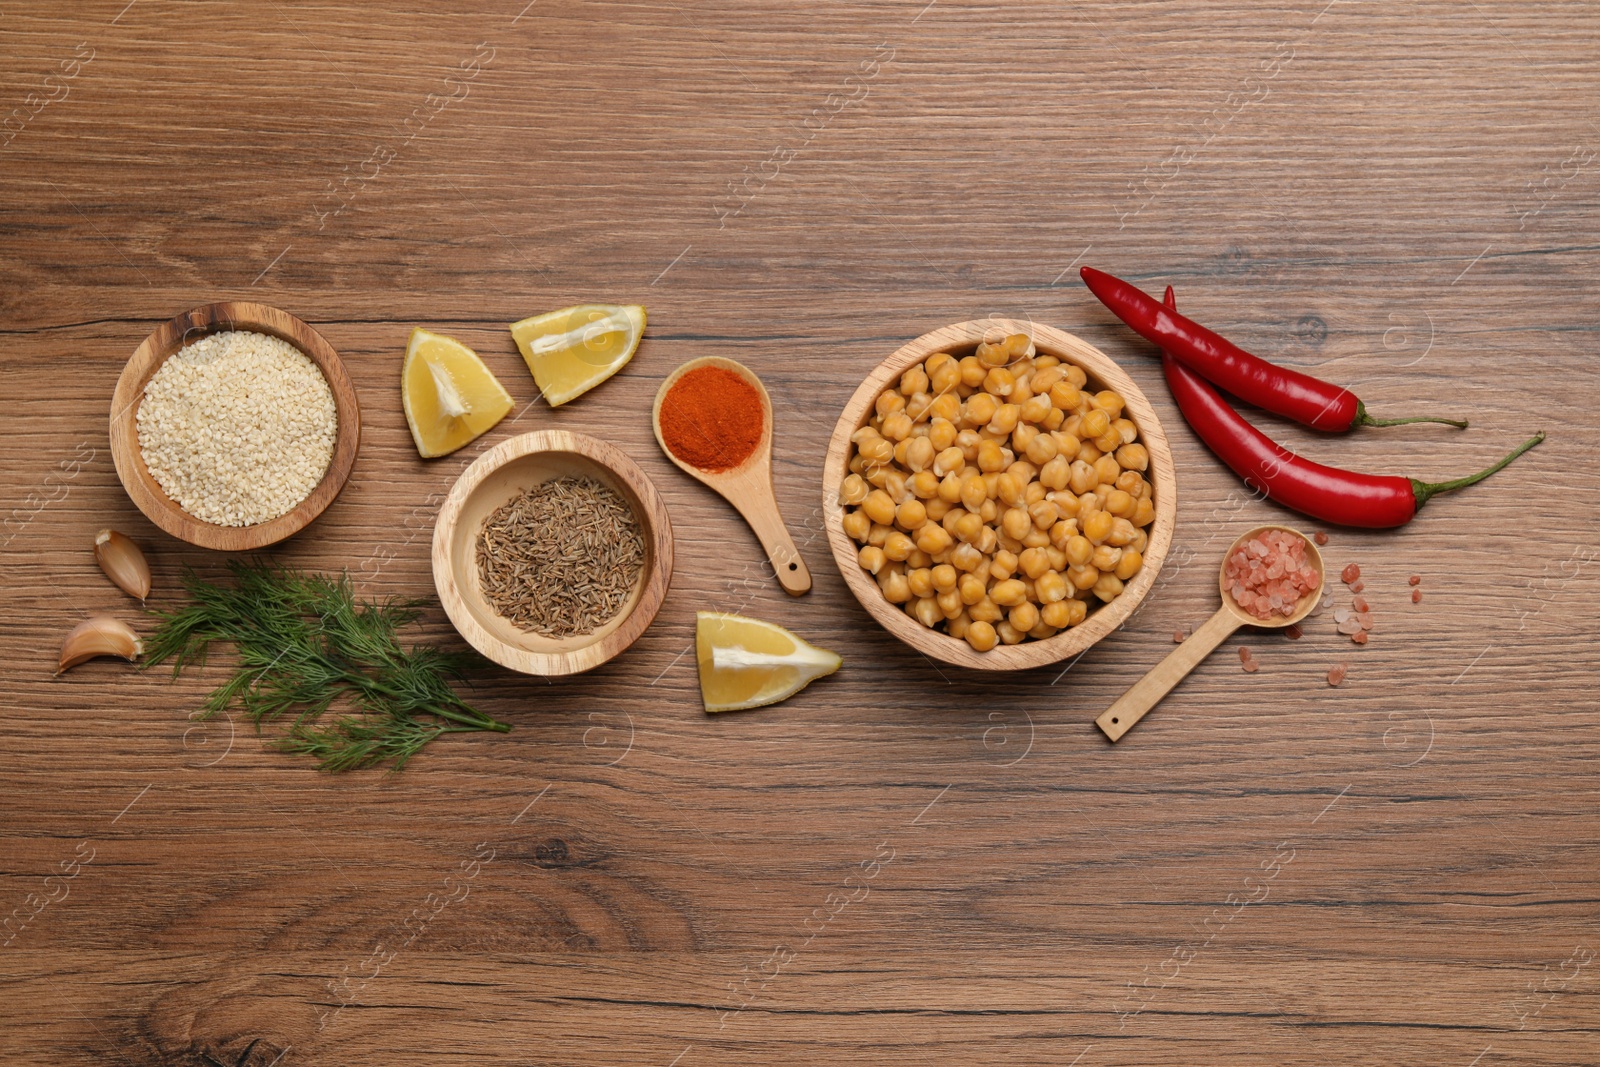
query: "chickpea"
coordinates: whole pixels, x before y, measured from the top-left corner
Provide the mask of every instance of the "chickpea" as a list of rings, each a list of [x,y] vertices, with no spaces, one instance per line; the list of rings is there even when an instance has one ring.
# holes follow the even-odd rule
[[[1136,503],[1132,521],[1135,526],[1147,526],[1154,520],[1155,514],[1153,503],[1149,498],[1141,497]]]
[[[957,588],[958,580],[958,573],[954,567],[946,563],[935,566],[930,570],[930,579],[935,590],[941,592],[951,591]]]
[[[888,535],[883,546],[883,550],[888,559],[896,561],[904,561],[915,548],[914,542],[905,533],[894,531]]]
[[[1114,488],[1116,479],[1123,472],[1112,455],[1103,455],[1096,460],[1094,464],[1098,477],[1098,482]]]
[[[976,463],[978,449],[982,439],[976,430],[968,428],[959,430],[955,442],[955,446],[961,449],[965,458],[968,463]]]
[[[1123,446],[1132,444],[1138,440],[1138,428],[1131,420],[1124,418],[1114,418],[1112,428],[1118,431]]]
[[[1050,543],[1049,532],[1035,527],[1019,541],[1024,548],[1041,548],[1048,547]]]
[[[1035,504],[1047,499],[1048,492],[1043,485],[1037,482],[1029,482],[1023,494],[1023,506],[1030,509]]]
[[[1070,604],[1075,603],[1081,603],[1076,601],[1062,600],[1047,603],[1040,609],[1041,625],[1049,625],[1062,630],[1068,626],[1071,615]]]
[[[1094,445],[1104,453],[1112,453],[1123,444],[1122,438],[1114,427],[1104,434],[1094,439]]]
[[[959,593],[955,589],[936,593],[935,600],[943,617],[947,620],[953,619],[965,612],[965,606],[961,600]]]
[[[1002,529],[1006,535],[1018,540],[1025,536],[1033,528],[1033,520],[1027,511],[1017,507],[1013,507],[1007,510],[1002,517]]]
[[[962,543],[955,546],[952,550],[949,562],[959,570],[971,573],[977,571],[986,561],[982,553],[974,546],[968,543]]]
[[[935,598],[930,596],[920,598],[913,601],[911,615],[925,627],[932,628],[945,618]]]
[[[1071,464],[1069,470],[1069,486],[1074,493],[1080,495],[1091,492],[1100,482],[1098,470],[1091,464],[1079,459]]]
[[[1103,511],[1095,511],[1081,522],[1083,534],[1086,538],[1096,545],[1103,543],[1107,540],[1113,529],[1114,517]]]
[[[987,472],[1000,472],[1007,464],[1004,452],[997,443],[990,441],[984,441],[979,445],[977,461],[980,470]]]
[[[1049,531],[1051,547],[1063,551],[1071,538],[1078,535],[1076,519],[1064,519],[1057,522]]]
[[[1035,589],[1039,602],[1047,605],[1066,599],[1068,595],[1068,585],[1064,576],[1056,570],[1049,570],[1035,579]]]
[[[1100,572],[1090,564],[1070,566],[1066,574],[1067,579],[1077,590],[1089,590],[1097,583],[1100,577]]]
[[[881,571],[886,562],[886,556],[882,549],[874,546],[869,545],[863,547],[858,554],[858,563],[870,573],[876,575]]]
[[[1011,358],[1003,344],[991,344],[986,342],[978,345],[975,353],[978,359],[985,365],[989,367],[1005,366]]]
[[[931,578],[931,570],[924,568],[915,568],[907,571],[908,587],[915,598],[930,597],[934,594]]]
[[[929,418],[941,418],[954,423],[959,420],[962,401],[954,392],[944,392],[936,396],[928,407]]]
[[[1003,620],[995,625],[995,630],[1001,642],[1007,645],[1014,645],[1020,643],[1026,635],[1024,631],[1020,631],[1011,625],[1009,621]]]
[[[961,575],[957,589],[963,603],[969,606],[975,605],[987,598],[987,585],[983,579],[973,574]]]
[[[1042,433],[1035,436],[1026,446],[1024,452],[1029,462],[1038,465],[1041,469],[1057,459],[1058,446],[1056,442],[1052,436]]]
[[[1029,580],[1036,580],[1050,569],[1048,553],[1042,548],[1028,548],[1023,551],[1019,558],[1020,567]]]
[[[995,552],[998,547],[998,535],[992,525],[988,525],[988,519],[976,543],[979,550],[987,556]]]
[[[973,620],[992,623],[997,622],[1004,617],[1004,610],[986,597],[981,600],[968,606],[968,614]]]
[[[1012,431],[1010,437],[1010,443],[1013,451],[1019,455],[1024,454],[1032,441],[1043,432],[1040,429],[1023,421],[1019,421]]]
[[[1105,510],[1112,515],[1118,517],[1130,517],[1135,511],[1135,499],[1123,489],[1113,489],[1107,496],[1105,502]]]
[[[874,523],[871,527],[867,540],[868,544],[879,547],[884,545],[889,535],[893,530],[892,526]]]
[[[965,633],[965,639],[974,650],[980,652],[986,652],[991,650],[996,646],[998,639],[997,631],[989,622],[981,620],[973,620],[967,627]]]
[[[958,518],[949,532],[953,533],[957,539],[967,544],[972,544],[977,541],[984,524],[980,514],[973,512],[966,512]]]
[[[1078,497],[1067,491],[1054,491],[1047,493],[1046,498],[1057,505],[1058,511],[1066,518],[1076,520],[1081,510],[1081,505]]]
[[[1148,535],[1146,531],[1142,529],[1138,529],[1133,540],[1128,547],[1143,554],[1148,548]]]
[[[932,468],[934,473],[942,477],[961,474],[965,468],[967,459],[962,449],[953,445],[938,452],[934,459]]]
[[[904,443],[906,447],[903,459],[903,464],[913,472],[921,472],[932,466],[935,455],[935,449],[929,438],[925,437],[915,437]]]
[[[968,629],[971,625],[972,621],[964,609],[956,615],[948,618],[947,631],[952,637],[959,639],[965,639]]]
[[[997,501],[991,499],[983,502],[978,512],[980,516],[985,523],[993,522],[997,517],[999,513],[999,506]]]
[[[1064,571],[1068,565],[1065,551],[1053,544],[1045,548],[1050,564],[1051,569],[1057,571]]]
[[[1109,544],[1097,546],[1091,558],[1090,564],[1100,571],[1113,571],[1121,559],[1122,549]]]
[[[897,413],[903,412],[906,406],[906,396],[911,395],[887,391],[877,397],[874,407],[875,412],[878,418],[885,419]]]
[[[1083,416],[1080,424],[1081,430],[1079,437],[1091,439],[1098,438],[1107,432],[1110,428],[1111,417],[1103,410],[1096,408]]]
[[[960,369],[962,385],[975,389],[981,386],[988,369],[975,355],[969,355],[960,360],[958,365]]]
[[[1004,607],[1012,607],[1026,600],[1026,591],[1022,582],[1014,578],[996,582],[989,592],[989,598],[997,605]]]
[[[1012,577],[1019,565],[1019,559],[1017,555],[1009,550],[1001,549],[993,555],[989,568],[990,574],[995,580],[1004,580]]]
[[[925,469],[916,473],[909,482],[909,486],[913,494],[917,499],[925,501],[935,498],[938,492],[940,482],[937,476],[930,470]]]
[[[1124,589],[1123,581],[1111,573],[1102,573],[1092,588],[1093,593],[1103,602],[1108,602],[1116,598]]]
[[[959,474],[954,472],[944,474],[939,485],[938,498],[948,504],[955,504],[961,502],[961,495],[962,479]],[[936,457],[935,473],[937,472],[939,461]]]
[[[1054,503],[1041,499],[1031,504],[1027,510],[1033,524],[1039,531],[1048,531],[1060,518],[1059,512]]]
[[[896,505],[891,495],[881,489],[871,491],[862,504],[862,510],[871,521],[876,524],[886,525],[894,521]]]
[[[1051,458],[1041,466],[1038,477],[1040,484],[1050,490],[1058,490],[1065,489],[1069,484],[1071,472],[1071,465],[1065,457],[1058,454]],[[1053,436],[1050,440],[1055,443]]]
[[[978,472],[971,472],[961,481],[960,494],[961,503],[969,510],[976,511],[990,498],[988,486],[984,478]]]
[[[1128,519],[1122,518],[1114,518],[1112,528],[1106,539],[1107,543],[1119,547],[1131,544],[1138,531]]]
[[[900,410],[886,417],[880,432],[883,437],[892,441],[902,441],[910,436],[913,425],[911,417]]]
[[[1092,464],[1098,461],[1103,454],[1094,444],[1092,440],[1086,440],[1081,443],[1076,455],[1076,460]]]
[[[1094,544],[1087,538],[1080,535],[1075,535],[1069,538],[1064,548],[1065,553],[1070,564],[1074,566],[1081,566],[1087,564],[1091,558],[1095,548]]]
[[[1110,419],[1117,419],[1121,414],[1125,403],[1122,397],[1114,391],[1104,390],[1094,395],[1093,402],[1096,409],[1105,412]]]
[[[896,510],[894,523],[903,530],[913,532],[919,529],[928,521],[925,506],[920,500],[912,499],[900,504]]]
[[[951,508],[951,504],[938,497],[925,500],[925,506],[930,521],[934,523],[940,523]]]
[[[845,514],[842,521],[843,528],[848,537],[858,543],[865,543],[871,531],[871,521],[861,510],[853,510]]]
[[[915,543],[917,548],[931,556],[937,555],[949,549],[955,540],[952,536],[942,525],[929,521],[917,530]]]
[[[1019,416],[1024,422],[1035,424],[1043,423],[1053,409],[1049,394],[1041,393],[1028,398],[1019,405]]]
[[[929,569],[933,564],[932,556],[919,548],[914,548],[905,561],[908,570],[915,569]]]
[[[967,400],[961,421],[967,427],[979,427],[985,425],[993,418],[1000,405],[999,401],[987,392],[975,394]]]
[[[989,432],[1006,437],[1011,434],[1019,421],[1020,409],[1016,404],[1005,403],[1001,404],[985,428]]]
[[[1054,384],[1048,394],[1052,405],[1058,409],[1068,412],[1075,411],[1081,401],[1081,396],[1078,389],[1068,381],[1063,379]]]
[[[962,366],[947,356],[934,367],[932,359],[928,360],[928,386],[934,395],[945,394],[962,383]]]
[[[1013,627],[1025,634],[1037,626],[1040,620],[1038,608],[1033,603],[1025,601],[1011,609],[1008,615],[1008,620]]]
[[[1045,429],[1049,431],[1055,431],[1061,426],[1065,418],[1064,413],[1059,409],[1052,407],[1040,424]]]
[[[915,422],[926,421],[933,397],[930,393],[922,392],[907,398],[905,411]]]
[[[1053,387],[1064,378],[1064,372],[1057,365],[1041,366],[1040,361],[1035,360],[1036,369],[1030,380],[1030,389],[1036,394],[1048,394]]]
[[[922,365],[918,364],[910,368],[902,374],[899,385],[899,391],[904,397],[909,397],[918,393],[925,393],[929,391],[929,380],[926,371]]]
[[[887,463],[893,459],[894,447],[892,442],[875,433],[870,437],[865,439],[857,445],[858,451],[867,462],[880,464]]]
[[[1131,548],[1123,550],[1121,558],[1113,572],[1117,578],[1126,581],[1135,576],[1142,566],[1143,558],[1141,552]]]
[[[1004,367],[994,367],[989,370],[982,385],[985,392],[995,397],[1009,397],[1014,390],[1016,379],[1015,374],[1010,370]]]

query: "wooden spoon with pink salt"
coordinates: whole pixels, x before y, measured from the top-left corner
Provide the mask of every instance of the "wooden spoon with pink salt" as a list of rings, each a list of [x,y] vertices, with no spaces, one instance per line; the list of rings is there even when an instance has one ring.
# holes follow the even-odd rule
[[[1239,537],[1226,552],[1219,576],[1222,608],[1095,720],[1110,741],[1118,740],[1215,648],[1242,625],[1281,629],[1304,619],[1321,600],[1325,576],[1323,561],[1313,541],[1291,528],[1275,525],[1258,527]]]

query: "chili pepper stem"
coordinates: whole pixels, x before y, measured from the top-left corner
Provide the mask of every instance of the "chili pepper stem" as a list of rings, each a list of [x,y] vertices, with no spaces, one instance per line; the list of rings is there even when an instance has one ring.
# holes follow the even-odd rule
[[[1475,474],[1449,481],[1436,483],[1425,483],[1415,479],[1411,479],[1416,506],[1419,510],[1425,502],[1435,494],[1453,491],[1477,483],[1504,468],[1517,458],[1545,439],[1545,433],[1540,431],[1498,462],[1486,469]]]
[[[1418,423],[1441,423],[1464,429],[1468,427],[1468,421],[1433,417],[1413,417],[1394,419],[1376,419],[1368,413],[1363,402],[1358,401],[1356,418],[1352,421],[1352,426],[1388,427]]]

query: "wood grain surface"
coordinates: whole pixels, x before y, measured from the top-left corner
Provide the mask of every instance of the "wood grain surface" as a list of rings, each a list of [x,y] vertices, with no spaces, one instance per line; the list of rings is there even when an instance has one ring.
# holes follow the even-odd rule
[[[441,7],[22,0],[0,12],[0,312],[4,743],[0,745],[0,1058],[8,1064],[568,1064],[1531,1065],[1600,1063],[1596,472],[1600,9],[1569,1],[1054,4],[496,1]],[[660,616],[632,650],[585,676],[545,681],[484,666],[470,697],[516,729],[437,742],[401,774],[322,775],[237,721],[187,718],[227,669],[220,661],[175,681],[105,660],[51,677],[61,635],[97,611],[149,626],[93,563],[93,533],[109,524],[145,545],[155,572],[152,607],[171,607],[182,567],[219,575],[223,559],[154,530],[121,491],[108,453],[107,411],[120,368],[154,325],[199,304],[240,298],[284,308],[322,332],[343,357],[363,404],[363,447],[348,486],[316,523],[269,554],[296,567],[350,570],[365,595],[428,595],[431,520],[457,474],[486,448],[530,428],[589,432],[629,451],[666,496],[681,561]],[[838,412],[871,366],[929,328],[990,315],[1029,318],[1077,333],[1115,358],[1149,395],[1170,435],[1182,492],[1174,545],[1157,588],[1124,628],[1069,665],[992,678],[932,665],[875,626],[847,592],[819,528],[821,459]],[[1246,494],[1181,424],[1146,346],[1099,307],[1074,278],[1087,262],[1178,294],[1187,312],[1261,354],[1353,386],[1376,415],[1464,414],[1473,428],[1411,427],[1318,438],[1259,416],[1285,442],[1328,462],[1435,478],[1476,470],[1538,428],[1551,437],[1494,481],[1430,503],[1409,529],[1330,535],[1328,567],[1359,561],[1378,622],[1360,649],[1322,620],[1299,641],[1242,630],[1115,747],[1091,721],[1216,606],[1215,566],[1238,532],[1293,517]],[[663,375],[701,354],[734,357],[762,375],[775,405],[775,489],[816,587],[792,600],[734,510],[659,454],[648,411]],[[845,656],[846,667],[780,707],[711,718],[700,709],[691,644],[697,608],[770,618]],[[473,345],[521,403],[513,416],[461,454],[419,461],[398,405],[400,358],[415,324]],[[541,403],[504,324],[592,300],[648,305],[651,326],[620,375],[559,411]],[[463,648],[436,606],[417,635]]]

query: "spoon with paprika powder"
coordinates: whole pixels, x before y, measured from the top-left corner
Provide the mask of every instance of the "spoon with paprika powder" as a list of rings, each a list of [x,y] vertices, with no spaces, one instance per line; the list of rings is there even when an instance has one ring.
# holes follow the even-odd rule
[[[756,374],[734,360],[711,356],[694,359],[674,370],[661,385],[655,400],[651,421],[659,444],[674,464],[727,499],[745,519],[760,540],[783,589],[796,597],[811,590],[811,576],[784,524],[773,490],[771,466],[772,414],[770,398]]]

